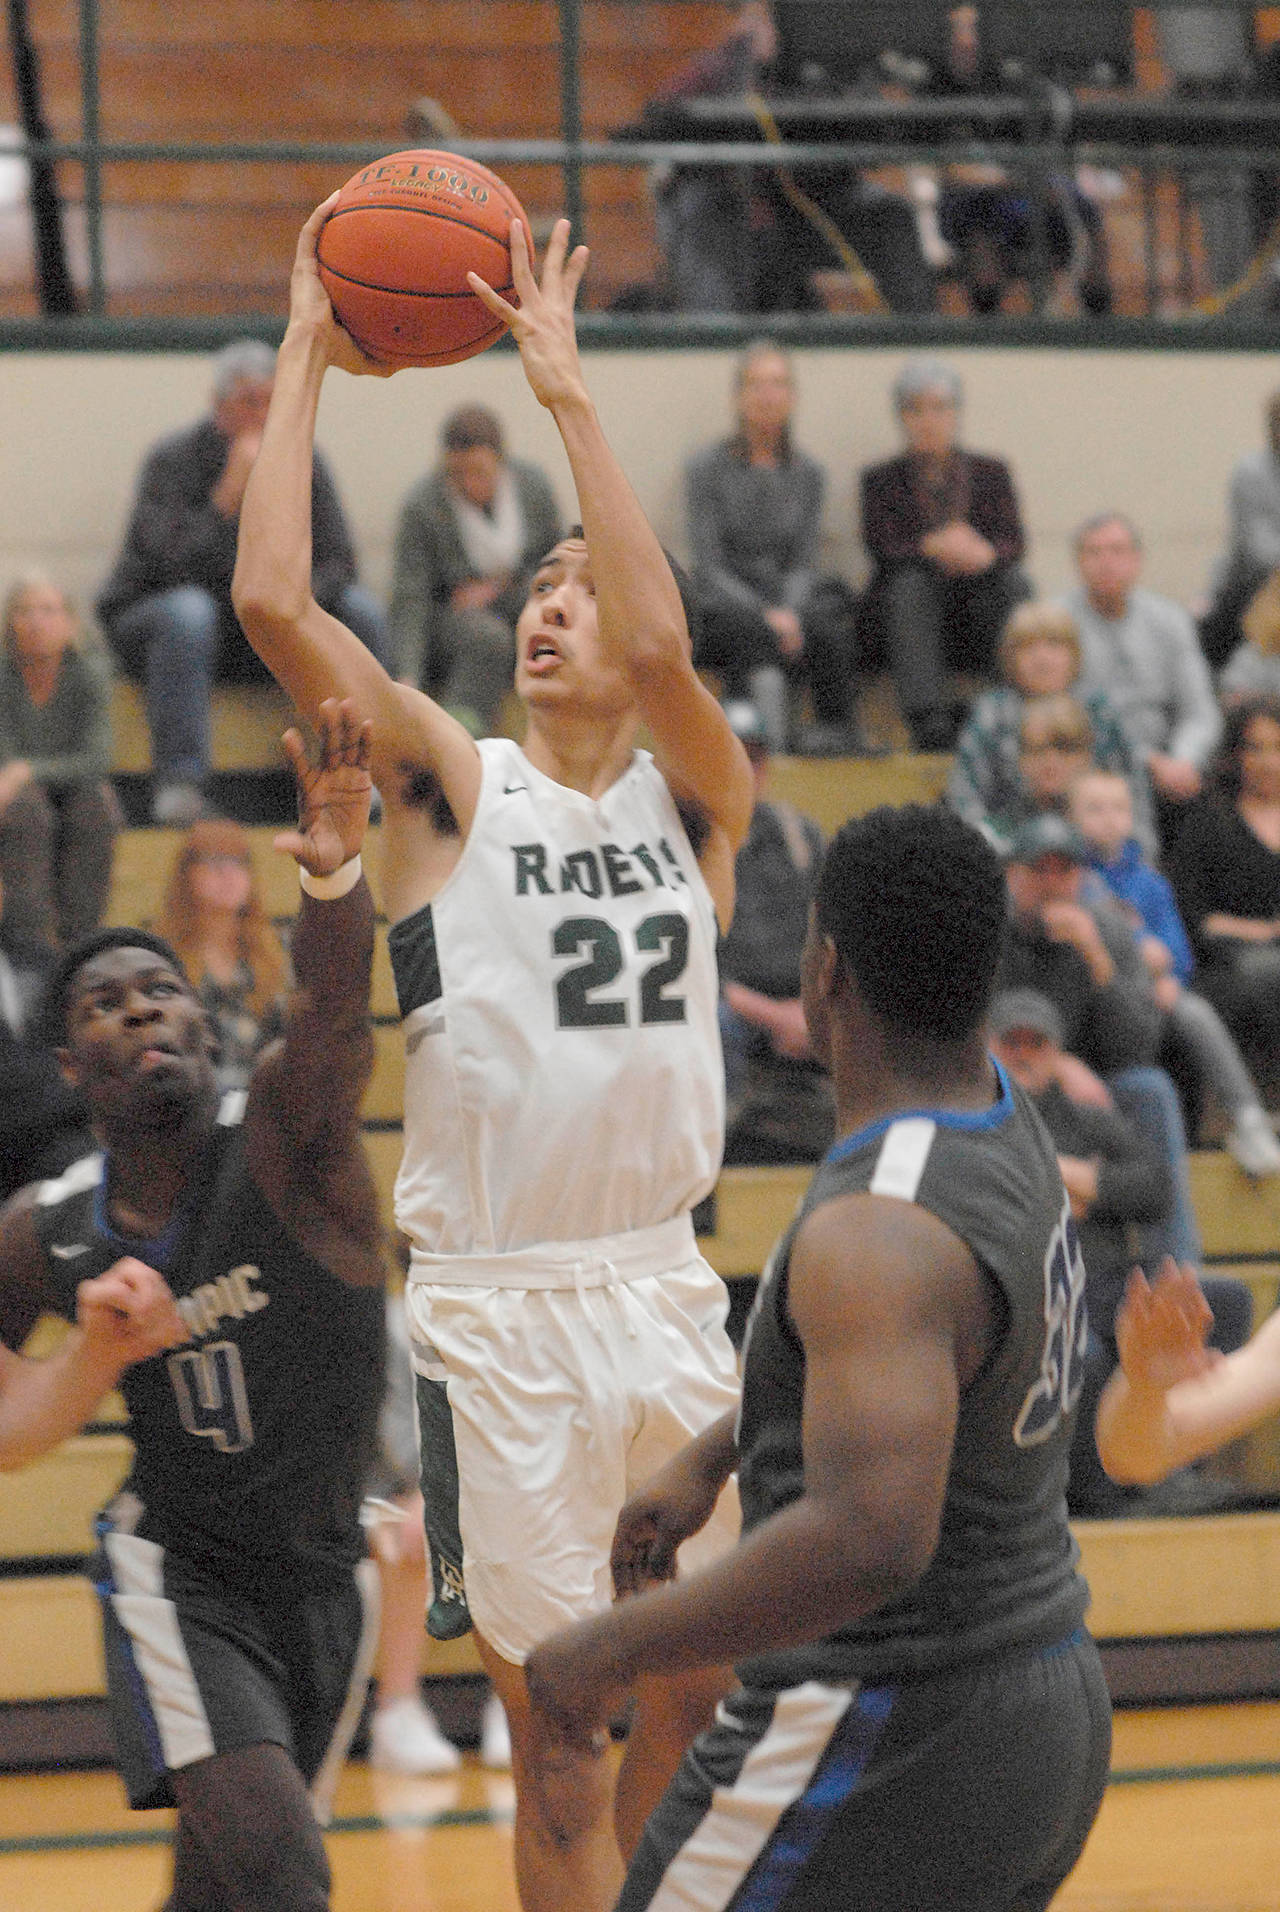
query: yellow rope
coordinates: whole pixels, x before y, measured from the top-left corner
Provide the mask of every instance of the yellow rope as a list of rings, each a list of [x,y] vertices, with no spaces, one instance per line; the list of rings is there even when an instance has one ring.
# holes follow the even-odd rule
[[[1230,286],[1197,300],[1190,308],[1192,313],[1199,316],[1217,316],[1258,285],[1280,253],[1280,214],[1269,229],[1258,251],[1241,276]]]
[[[890,310],[875,282],[838,226],[797,184],[789,168],[773,168],[783,194],[798,212],[820,233],[850,276],[855,293],[869,310],[884,312]],[[1190,309],[1197,316],[1218,316],[1256,287],[1280,254],[1280,218],[1278,214],[1247,270],[1230,286],[1197,300]],[[769,144],[784,145],[782,134],[764,97],[752,91],[746,99]]]
[[[782,191],[791,204],[822,236],[850,276],[855,293],[869,311],[885,312],[890,309],[873,279],[842,232],[819,205],[802,191],[788,168],[774,168],[775,173]],[[780,145],[784,143],[780,130],[766,101],[759,94],[749,93],[748,102],[769,144]]]

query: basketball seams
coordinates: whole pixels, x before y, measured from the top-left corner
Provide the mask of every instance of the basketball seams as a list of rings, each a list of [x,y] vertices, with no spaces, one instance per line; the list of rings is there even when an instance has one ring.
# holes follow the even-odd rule
[[[421,299],[436,301],[467,300],[480,304],[470,289],[455,291],[424,289],[382,284],[366,279],[358,279],[320,260],[323,274],[356,289],[397,297]],[[493,288],[502,296],[513,294],[515,289],[512,281]],[[499,321],[499,331],[503,327]]]
[[[414,214],[437,220],[442,220],[488,240],[501,250],[509,250],[508,236],[495,234],[490,227],[460,216],[457,210],[447,204],[421,204],[417,203],[391,204],[367,200],[358,200],[346,205],[337,204],[327,218],[321,236],[333,222],[352,214],[378,214],[383,213]],[[524,221],[520,212],[512,211],[509,218]]]

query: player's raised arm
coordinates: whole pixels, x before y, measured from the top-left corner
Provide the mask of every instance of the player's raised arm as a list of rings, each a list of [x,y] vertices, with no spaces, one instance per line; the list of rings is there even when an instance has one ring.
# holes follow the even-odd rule
[[[372,1070],[373,1044],[369,1007],[375,911],[360,861],[371,801],[371,726],[349,701],[325,700],[318,709],[319,757],[310,764],[298,731],[287,732],[285,743],[299,787],[298,828],[277,835],[275,846],[298,861],[304,894],[290,950],[297,980],[283,1041],[266,1052],[252,1077],[245,1117],[247,1144],[259,1183],[293,1233],[346,1279],[361,1283],[383,1280],[376,1221],[371,1213],[369,1175],[359,1140],[360,1104]]]
[[[472,273],[468,280],[490,308],[504,318],[516,340],[530,389],[553,416],[565,446],[575,484],[596,597],[601,637],[629,674],[640,713],[652,737],[658,762],[676,794],[691,798],[734,850],[745,835],[752,805],[752,779],[746,756],[716,701],[693,670],[689,632],[680,593],[659,542],[606,439],[582,373],[574,324],[574,301],[588,258],[584,246],[568,251],[569,222],[560,219],[552,233],[539,284],[529,259],[522,228],[514,221],[510,232],[513,277],[520,304],[514,308]]]
[[[427,697],[395,682],[349,629],[322,609],[312,592],[311,499],[315,424],[324,376],[330,364],[359,375],[388,372],[365,357],[337,323],[316,267],[315,244],[331,202],[327,201],[312,214],[300,233],[290,283],[290,319],[278,355],[271,401],[260,449],[244,493],[232,597],[238,618],[251,644],[301,711],[313,720],[323,698],[352,696],[374,724],[373,772],[386,798],[394,802],[406,768],[423,763],[437,775],[458,821],[465,828],[479,783],[479,761],[468,733]]]
[[[1271,1314],[1245,1346],[1224,1357],[1205,1341],[1213,1317],[1193,1272],[1167,1260],[1151,1284],[1135,1269],[1115,1322],[1121,1364],[1104,1387],[1096,1416],[1096,1437],[1102,1463],[1115,1479],[1130,1484],[1151,1484],[1213,1451],[1280,1411],[1280,1315]]]

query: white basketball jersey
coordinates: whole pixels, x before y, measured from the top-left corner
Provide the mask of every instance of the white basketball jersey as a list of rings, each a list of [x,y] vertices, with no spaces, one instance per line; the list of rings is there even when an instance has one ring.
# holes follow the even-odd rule
[[[389,941],[406,1044],[405,1149],[396,1185],[396,1221],[421,1253],[463,1256],[512,1252],[540,1242],[585,1240],[651,1226],[686,1210],[708,1193],[718,1172],[723,1134],[723,1069],[717,1021],[716,923],[713,905],[669,790],[648,753],[636,752],[625,774],[598,800],[563,786],[536,770],[509,739],[480,742],[483,771],[478,807],[459,861],[433,902],[393,926]]]

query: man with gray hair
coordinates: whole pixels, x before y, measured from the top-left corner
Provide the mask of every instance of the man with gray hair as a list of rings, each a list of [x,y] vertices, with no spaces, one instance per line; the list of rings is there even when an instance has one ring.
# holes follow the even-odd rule
[[[258,447],[275,377],[275,350],[248,337],[228,343],[214,358],[210,415],[156,443],[143,462],[131,514],[117,561],[95,604],[98,617],[123,670],[144,685],[153,763],[152,819],[157,823],[185,826],[204,813],[211,762],[211,691],[216,681],[267,681],[267,675],[240,631],[229,597],[243,493]],[[312,550],[313,583],[317,599],[350,626],[381,660],[386,650],[382,609],[359,584],[352,540],[331,474],[317,453],[313,471]]]
[[[1013,478],[1004,459],[963,449],[957,444],[962,392],[959,378],[949,365],[929,359],[912,359],[900,371],[891,395],[907,446],[903,454],[863,470],[860,480],[862,537],[875,570],[864,603],[864,638],[875,633],[887,656],[902,713],[917,750],[949,749],[953,743],[958,713],[946,694],[946,670],[992,676],[997,638],[1011,609],[1032,591],[1020,567],[1026,544]]]
[[[1076,533],[1074,545],[1080,584],[1062,599],[1080,636],[1082,667],[1077,689],[1085,693],[1104,688],[1142,755],[1151,780],[1161,844],[1167,852],[1186,803],[1200,793],[1203,770],[1221,735],[1222,716],[1192,618],[1179,603],[1138,586],[1144,557],[1138,528],[1121,511],[1109,510],[1091,517]]]

